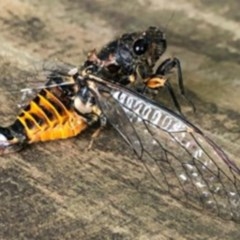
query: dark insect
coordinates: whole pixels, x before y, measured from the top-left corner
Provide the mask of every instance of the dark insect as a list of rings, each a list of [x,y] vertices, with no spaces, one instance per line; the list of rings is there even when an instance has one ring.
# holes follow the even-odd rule
[[[158,27],[149,27],[146,31],[142,32],[128,33],[124,34],[120,37],[104,46],[98,53],[94,50],[89,53],[88,59],[83,66],[83,71],[95,74],[100,77],[107,80],[124,85],[129,85],[136,89],[136,87],[140,87],[140,92],[143,93],[146,88],[155,89],[166,87],[178,112],[182,114],[180,105],[178,101],[170,81],[168,79],[168,74],[175,68],[177,71],[177,79],[181,95],[185,97],[195,112],[195,107],[191,101],[186,97],[183,82],[181,66],[180,61],[176,58],[169,58],[165,60],[160,64],[157,62],[166,50],[167,46],[165,35]]]
[[[138,81],[140,85],[152,88],[161,87],[165,85],[171,89],[171,85],[163,75],[159,74],[159,72],[166,74],[176,64],[166,64],[166,62],[180,62],[176,59],[168,59],[158,67],[155,73],[153,69],[159,59],[166,49],[166,40],[162,31],[156,27],[150,27],[145,31],[125,34],[105,46],[98,53],[94,50],[88,54],[88,58],[79,71],[75,68],[60,67],[55,69],[51,69],[46,82],[41,91],[37,91],[35,95],[23,105],[15,122],[7,128],[0,128],[0,132],[4,135],[0,136],[0,142],[2,146],[0,150],[3,153],[13,152],[19,150],[26,144],[41,141],[69,138],[77,135],[93,122],[92,117],[85,114],[83,117],[84,109],[81,111],[76,110],[80,101],[74,96],[78,95],[81,88],[76,82],[75,78],[79,73],[83,76],[92,74],[113,83],[125,85],[130,85],[134,88]],[[181,110],[173,91],[170,91],[178,109]],[[179,85],[183,88],[183,84],[180,73]],[[180,64],[177,64],[179,72],[181,73]]]
[[[124,87],[114,84],[92,75],[89,75],[85,77],[79,76],[78,80],[81,86],[85,84],[90,93],[89,98],[96,98],[96,104],[91,111],[101,118],[105,118],[119,133],[143,163],[150,174],[154,178],[161,188],[172,196],[187,204],[189,204],[199,209],[205,208],[216,213],[224,219],[240,220],[240,168],[234,161],[230,160],[223,150],[204,134],[202,131],[179,115],[147,98],[142,95]]]
[[[7,128],[0,128],[0,149],[2,154],[17,151],[27,144],[35,142],[67,138],[75,136],[93,124],[100,123],[100,128],[108,122],[123,138],[143,163],[148,171],[158,183],[161,189],[176,198],[199,209],[205,208],[223,218],[240,221],[240,167],[225,154],[223,150],[210,139],[200,130],[180,115],[154,102],[143,95],[134,91],[134,86],[128,89],[125,85],[138,81],[149,88],[153,83],[159,86],[169,82],[163,77],[179,60],[165,60],[154,72],[153,68],[166,48],[166,41],[163,34],[158,28],[151,27],[143,33],[126,34],[104,47],[99,53],[91,52],[88,59],[80,70],[76,68],[51,70],[46,84],[21,110],[15,122]],[[181,89],[183,89],[181,77],[179,83]]]

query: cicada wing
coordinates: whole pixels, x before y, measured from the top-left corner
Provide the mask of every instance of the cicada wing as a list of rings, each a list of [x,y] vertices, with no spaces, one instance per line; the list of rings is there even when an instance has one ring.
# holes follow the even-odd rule
[[[136,130],[132,124],[126,113],[119,103],[112,97],[111,93],[107,93],[105,90],[104,94],[101,94],[101,98],[99,100],[98,98],[98,103],[101,109],[108,121],[113,127],[114,129],[118,131],[118,132],[137,155],[140,158],[142,158],[143,151],[143,147],[141,141]]]
[[[141,161],[143,161],[154,178],[159,184],[163,190],[168,191],[171,195],[180,200],[201,209],[204,208],[214,212],[224,218],[240,221],[240,179],[239,168],[236,163],[230,160],[224,152],[211,140],[203,134],[200,130],[184,119],[170,111],[156,104],[143,96],[122,87],[104,83],[105,85],[109,85],[109,95],[108,100],[100,98],[101,107],[104,114],[115,128],[127,139],[134,132],[137,136],[136,140],[141,141],[137,145],[142,147]],[[99,82],[100,88],[103,86]],[[125,123],[120,123],[123,119]],[[120,118],[120,115],[125,116]],[[133,143],[133,148],[136,148]],[[114,109],[111,113],[112,107]],[[123,118],[129,118],[125,120]],[[129,128],[131,129],[129,134]]]
[[[36,65],[33,70],[29,76],[26,76],[26,81],[28,85],[26,88],[22,88],[20,91],[21,93],[21,97],[20,102],[18,105],[19,108],[22,108],[29,104],[29,103],[36,95],[41,89],[49,88],[62,87],[66,86],[66,87],[74,85],[75,83],[73,76],[78,73],[78,69],[72,65],[62,64],[57,63],[48,61],[50,62],[44,62],[43,65],[41,64]]]

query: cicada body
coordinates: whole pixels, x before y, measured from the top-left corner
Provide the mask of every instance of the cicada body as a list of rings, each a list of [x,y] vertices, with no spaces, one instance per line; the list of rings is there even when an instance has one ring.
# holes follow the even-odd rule
[[[141,160],[148,171],[159,185],[161,190],[169,194],[179,200],[198,209],[207,209],[212,212],[225,219],[229,219],[240,222],[240,164],[230,159],[224,151],[198,128],[181,116],[138,93],[122,86],[116,85],[97,77],[93,75],[89,75],[86,79],[79,78],[79,82],[84,82],[89,90],[90,96],[95,96],[97,105],[94,109],[98,109],[98,111],[93,110],[96,114],[100,113],[99,118],[105,117],[113,127],[123,138],[135,153],[139,160]]]
[[[160,63],[158,62],[167,49],[167,43],[165,34],[158,27],[149,27],[146,31],[140,32],[127,33],[106,45],[97,53],[95,49],[89,53],[88,57],[83,66],[83,71],[94,74],[106,80],[126,86],[127,85],[144,94],[146,89],[157,89],[165,87],[168,91],[175,107],[178,112],[182,115],[181,107],[177,98],[174,90],[168,76],[174,68],[177,70],[177,81],[179,86],[180,92],[192,106],[195,112],[195,107],[191,101],[186,96],[183,81],[180,61],[176,58],[168,58]]]
[[[41,91],[37,91],[35,96],[21,108],[20,112],[15,122],[8,128],[1,128],[0,153],[7,153],[19,150],[26,144],[35,142],[62,139],[76,136],[94,122],[98,121],[95,116],[82,113],[86,110],[76,111],[79,106],[79,95],[82,100],[82,93],[78,93],[85,89],[80,90],[76,80],[77,75],[85,76],[92,74],[114,83],[125,85],[134,84],[138,81],[145,87],[148,80],[153,79],[151,83],[155,82],[158,85],[164,85],[165,79],[154,74],[154,66],[166,49],[166,40],[163,32],[158,27],[149,27],[146,31],[142,32],[127,33],[109,43],[98,52],[93,51],[89,54],[88,58],[80,69],[75,68],[63,69],[59,68],[51,71],[47,77],[45,85],[41,87]]]
[[[37,93],[26,105],[22,107],[14,123],[10,127],[0,129],[1,135],[1,139],[0,143],[1,147],[0,152],[3,154],[18,151],[27,144],[33,143],[35,142],[69,138],[77,135],[85,129],[88,125],[88,120],[76,112],[72,103],[76,93],[78,90],[74,80],[74,75],[78,73],[75,68],[70,70],[72,71],[64,74],[59,72],[53,72],[49,75],[45,87],[39,91]]]
[[[176,198],[199,209],[207,209],[224,218],[240,221],[240,164],[230,159],[225,152],[198,128],[180,115],[153,101],[137,91],[134,85],[137,81],[144,86],[152,88],[164,86],[167,81],[164,76],[171,68],[177,66],[180,78],[179,83],[180,88],[183,92],[180,66],[177,59],[163,61],[154,71],[154,67],[166,48],[166,41],[164,35],[158,28],[150,27],[145,32],[126,34],[105,46],[99,53],[94,51],[90,53],[88,59],[79,70],[71,67],[66,73],[59,70],[53,71],[49,74],[46,84],[36,94],[20,111],[15,122],[9,127],[0,129],[0,153],[15,152],[27,144],[35,142],[69,138],[77,135],[95,123],[110,123],[115,130],[120,134],[159,185],[161,189]],[[178,110],[180,109],[173,92],[169,90]]]
[[[88,60],[84,64],[84,69],[90,69],[94,66],[97,68],[98,76],[113,82],[119,83],[125,85],[138,81],[143,81],[144,85],[147,79],[154,74],[153,68],[159,59],[166,50],[167,44],[164,33],[158,28],[154,27],[150,27],[150,28],[143,32],[139,32],[129,33],[124,34],[120,37],[104,46],[99,52],[93,51],[89,53]]]

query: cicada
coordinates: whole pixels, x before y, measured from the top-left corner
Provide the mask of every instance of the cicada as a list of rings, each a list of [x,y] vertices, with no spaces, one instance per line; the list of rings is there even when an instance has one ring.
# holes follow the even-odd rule
[[[166,48],[166,42],[164,34],[157,27],[151,27],[145,31],[133,33],[124,35],[105,46],[99,53],[92,51],[81,68],[70,68],[67,72],[60,69],[51,70],[46,83],[36,94],[20,111],[15,122],[7,128],[0,128],[0,145],[1,153],[7,153],[17,151],[27,144],[35,142],[69,138],[77,135],[86,129],[97,123],[101,129],[108,123],[120,134],[159,185],[163,191],[178,199],[199,209],[205,208],[224,218],[240,221],[240,165],[230,159],[223,150],[197,127],[180,115],[148,98],[141,92],[136,91],[134,85],[137,81],[145,87],[154,88],[164,86],[169,81],[164,77],[170,68],[177,66],[179,72],[179,61],[175,59],[163,61],[159,66],[155,66]],[[180,76],[179,85],[183,90],[183,83]],[[158,70],[153,70],[154,66]]]
[[[165,34],[158,28],[154,27],[150,27],[144,32],[127,33],[109,43],[98,52],[94,49],[88,54],[88,58],[83,65],[83,71],[89,71],[104,79],[124,85],[132,86],[136,91],[137,87],[139,92],[144,93],[146,89],[157,89],[165,87],[169,92],[175,107],[180,114],[182,114],[180,105],[173,89],[171,82],[167,76],[173,71],[171,70],[176,69],[179,88],[181,94],[189,103],[195,112],[195,107],[191,100],[187,98],[184,87],[181,66],[179,59],[175,57],[166,59],[161,62],[159,62],[160,57],[164,54],[167,48],[167,42]]]

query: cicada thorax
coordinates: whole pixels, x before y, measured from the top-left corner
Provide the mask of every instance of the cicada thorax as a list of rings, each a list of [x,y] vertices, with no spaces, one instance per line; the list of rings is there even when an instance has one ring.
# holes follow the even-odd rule
[[[162,88],[166,89],[170,96],[175,109],[178,113],[182,114],[181,107],[178,98],[183,96],[192,107],[195,112],[195,108],[192,102],[186,97],[183,81],[180,61],[176,58],[168,58],[161,62],[158,62],[167,49],[167,41],[164,33],[157,27],[149,27],[146,31],[140,32],[127,33],[112,41],[107,44],[98,52],[94,50],[89,53],[87,61],[83,65],[84,70],[89,69],[93,75],[94,74],[108,81],[126,86],[127,85],[131,88],[145,94],[149,93],[153,93]],[[172,87],[170,76],[172,74],[172,70],[176,70],[176,79],[179,86],[180,94],[176,95],[175,87]]]
[[[135,84],[139,78],[143,87],[148,86],[152,88],[164,85],[165,81],[155,76],[154,81],[149,81],[154,73],[153,68],[157,61],[166,50],[166,40],[162,31],[156,27],[149,27],[146,31],[142,32],[127,33],[106,45],[99,52],[93,51],[89,54],[88,58],[79,72],[75,67],[66,72],[65,68],[61,69],[51,70],[47,82],[39,92],[28,102],[21,109],[14,124],[7,128],[0,128],[0,151],[7,152],[9,148],[19,142],[19,146],[24,143],[30,143],[40,141],[44,141],[67,138],[77,135],[89,125],[98,120],[101,112],[94,101],[95,96],[91,96],[84,86],[79,86],[78,77],[85,78],[92,74],[109,82],[125,85]],[[165,74],[169,68],[170,63],[165,61],[164,66],[158,67],[158,75]],[[95,110],[92,109],[95,105]]]
[[[164,33],[158,28],[154,27],[150,27],[145,31],[141,32],[125,33],[120,37],[112,41],[106,45],[98,52],[95,50],[91,51],[88,56],[88,60],[85,62],[85,66],[93,64],[97,66],[98,76],[110,81],[119,83],[125,85],[132,83],[139,77],[143,79],[150,76],[155,72],[153,68],[166,49],[166,41]]]

